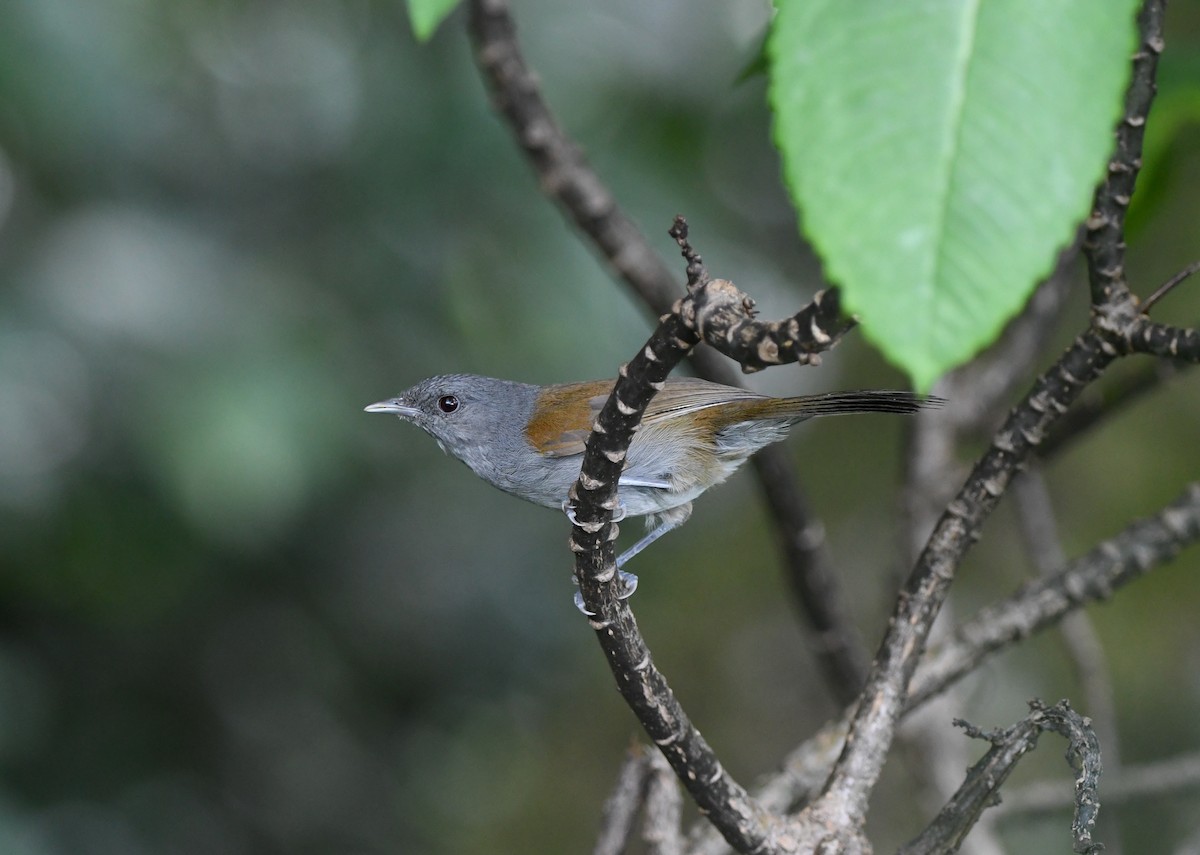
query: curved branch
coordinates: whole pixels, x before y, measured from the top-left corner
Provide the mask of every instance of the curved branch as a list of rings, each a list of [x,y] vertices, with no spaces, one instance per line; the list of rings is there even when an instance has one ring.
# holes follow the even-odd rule
[[[624,698],[703,812],[735,849],[744,852],[778,852],[779,818],[766,811],[724,770],[710,747],[682,709],[661,672],[655,666],[627,603],[617,598],[613,544],[617,530],[612,518],[618,504],[617,485],[630,443],[647,405],[675,366],[701,339],[730,356],[734,352],[754,360],[786,323],[758,322],[749,317],[751,300],[727,280],[705,281],[696,257],[687,241],[686,222],[679,217],[671,230],[689,263],[690,292],[675,304],[639,353],[623,369],[588,438],[580,475],[569,495],[575,514],[570,546],[576,554],[576,575],[591,622]],[[812,321],[778,356],[798,360],[834,346],[848,325],[827,309],[833,299],[819,299],[796,315]]]
[[[978,537],[983,523],[997,505],[1014,473],[1045,435],[1046,431],[1089,382],[1095,381],[1118,353],[1094,332],[1089,331],[1077,339],[1055,366],[1037,380],[1031,393],[1012,411],[958,494],[943,513],[902,592],[852,724],[844,750],[823,799],[860,822],[865,817],[867,797],[876,782],[894,734],[895,723],[905,704],[907,687],[933,623],[961,561]]]
[[[990,741],[993,746],[980,761],[971,767],[963,784],[931,824],[916,838],[898,851],[898,855],[947,855],[958,851],[960,845],[986,808],[996,804],[998,790],[1024,755],[1036,748],[1040,734],[1049,729],[1068,739],[1068,759],[1077,774],[1074,797],[1075,819],[1073,823],[1074,851],[1078,853],[1094,853],[1104,848],[1091,839],[1099,807],[1096,792],[1101,769],[1099,744],[1088,720],[1077,713],[1064,701],[1050,708],[1039,701],[1031,701],[1031,714],[1011,727],[992,732],[984,732],[960,720],[955,722],[971,737]]]
[[[522,55],[507,0],[471,0],[469,26],[477,62],[495,104],[539,178],[543,191],[557,202],[565,214],[595,246],[620,277],[657,315],[667,311],[679,294],[676,279],[633,221],[625,215],[598,175],[591,169],[582,151],[559,124],[541,94],[537,76]],[[813,536],[824,528],[809,510],[807,499],[796,478],[786,450],[769,445],[753,457],[754,468],[776,524],[789,577],[802,610],[816,636],[815,655],[838,702],[847,703],[855,696],[865,680],[867,652],[849,616],[846,598],[823,538]],[[697,372],[704,378],[735,387],[739,381],[726,363],[703,350],[693,354]]]

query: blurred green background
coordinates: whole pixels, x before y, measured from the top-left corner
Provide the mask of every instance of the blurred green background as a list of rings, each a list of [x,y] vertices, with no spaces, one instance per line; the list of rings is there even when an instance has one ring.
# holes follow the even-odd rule
[[[416,429],[360,410],[430,374],[464,370],[543,383],[611,376],[647,336],[653,322],[551,208],[487,103],[456,12],[428,46],[414,44],[400,3],[359,0],[9,0],[0,27],[0,854],[177,853],[471,853],[587,851],[623,751],[637,730],[572,599],[566,520],[484,486]],[[756,55],[770,11],[762,0],[584,4],[528,0],[514,10],[549,100],[629,211],[675,264],[667,226],[682,211],[710,268],[750,291],[769,318],[793,311],[822,284],[779,183],[761,79],[734,82]],[[749,782],[835,711],[805,644],[751,478],[742,476],[700,502],[692,523],[638,559],[637,613],[660,666],[734,775]],[[1112,660],[1127,763],[1200,748],[1200,559],[1194,551],[1094,612]],[[805,426],[788,447],[828,531],[867,642],[877,643],[901,567],[896,493],[904,445],[901,420],[863,418]],[[1200,473],[1200,384],[1191,376],[1176,381],[1057,459],[1048,472],[1071,555],[1159,507]],[[1200,254],[1200,14],[1193,2],[1171,6],[1162,95],[1129,268],[1143,293]],[[1053,634],[989,665],[959,712],[988,727],[1018,719],[1029,696],[1078,698],[1078,688]],[[854,335],[817,370],[784,368],[751,378],[755,387],[775,393],[903,383]],[[959,614],[1013,589],[1029,571],[1004,510],[963,570]],[[1162,851],[1192,827],[1198,799],[1186,794],[1119,811],[1133,851]],[[923,825],[902,760],[890,765],[872,830],[883,849]],[[1187,284],[1161,306],[1160,317],[1184,324],[1200,318],[1200,286]],[[1021,828],[1018,851],[1043,851],[1026,836],[1067,847],[1065,818]],[[1085,323],[1085,297],[1078,288],[1059,340],[1048,343],[1042,366]],[[1051,744],[1031,766],[1062,775],[1061,750]]]

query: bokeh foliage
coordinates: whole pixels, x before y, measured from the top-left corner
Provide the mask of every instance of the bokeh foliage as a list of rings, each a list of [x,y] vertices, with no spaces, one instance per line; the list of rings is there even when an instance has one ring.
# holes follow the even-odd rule
[[[470,370],[546,383],[611,375],[645,338],[652,321],[611,279],[546,202],[485,101],[456,12],[427,44],[417,47],[399,3],[240,0],[19,0],[6,6],[0,51],[0,852],[33,855],[96,853],[471,853],[580,851],[589,847],[603,798],[634,727],[571,600],[565,520],[485,488],[416,431],[360,409],[433,372]],[[733,83],[760,45],[769,10],[764,2],[571,5],[534,0],[516,5],[528,51],[555,106],[621,200],[670,255],[666,226],[682,210],[711,269],[753,293],[767,316],[789,312],[821,285],[781,186],[761,79]],[[636,608],[662,667],[735,774],[751,779],[831,713],[775,565],[774,546],[748,479],[740,478],[700,502],[694,522],[647,553]],[[1071,553],[1173,496],[1200,468],[1198,385],[1185,378],[1079,445],[1050,469]],[[901,425],[849,420],[806,428],[789,447],[828,529],[866,637],[874,643],[901,564],[892,538]],[[1196,556],[1096,611],[1114,660],[1131,759],[1164,755],[1196,744]],[[1195,125],[1176,121],[1130,263],[1137,281],[1155,283],[1195,257],[1199,161]],[[1027,695],[1070,696],[1073,685],[1052,638],[998,664],[971,698],[984,726],[1015,719]],[[772,393],[902,383],[858,337],[815,370],[781,369],[753,379]],[[1024,571],[1001,518],[963,574],[963,608],[1015,587]],[[1163,87],[1192,87],[1198,16],[1182,2],[1171,8]],[[879,815],[881,844],[910,832],[920,813],[902,784]],[[1196,290],[1183,289],[1162,311],[1185,321],[1200,316]]]

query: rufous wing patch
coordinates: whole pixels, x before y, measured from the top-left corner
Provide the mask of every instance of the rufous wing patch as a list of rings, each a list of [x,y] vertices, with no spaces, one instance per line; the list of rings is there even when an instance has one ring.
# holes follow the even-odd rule
[[[533,448],[547,457],[563,457],[582,454],[593,424],[613,388],[613,380],[600,380],[588,382],[544,387],[537,400],[533,415],[526,428],[526,435]],[[690,415],[703,425],[711,423],[713,431],[772,400],[755,393],[697,379],[684,377],[670,379],[651,401],[643,418],[645,425],[659,424]]]
[[[767,419],[798,421],[817,416],[861,412],[910,413],[922,408],[939,406],[940,399],[923,400],[907,392],[875,391],[840,392],[785,398],[775,398],[694,378],[670,378],[651,400],[643,417],[643,427],[666,429],[671,422],[683,418],[689,420],[687,425],[678,425],[674,434],[680,441],[707,442],[718,432],[734,424]],[[582,454],[596,418],[612,390],[613,380],[598,381],[545,387],[538,396],[533,415],[526,428],[526,436],[533,447],[546,457],[565,457]]]
[[[583,383],[548,386],[543,389],[536,400],[533,414],[526,428],[526,437],[537,451],[547,457],[565,457],[582,454],[595,419],[612,389],[613,380],[602,380]]]

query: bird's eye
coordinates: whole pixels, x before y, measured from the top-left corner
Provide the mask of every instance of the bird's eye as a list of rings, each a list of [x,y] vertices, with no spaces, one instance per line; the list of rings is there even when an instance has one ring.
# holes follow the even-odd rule
[[[460,402],[456,395],[444,395],[438,399],[437,404],[440,411],[447,414],[455,412],[459,408]]]

